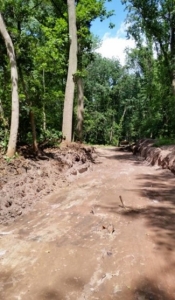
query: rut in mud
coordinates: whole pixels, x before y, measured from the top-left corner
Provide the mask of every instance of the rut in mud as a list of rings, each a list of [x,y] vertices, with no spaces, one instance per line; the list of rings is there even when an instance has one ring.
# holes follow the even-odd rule
[[[33,210],[20,218],[14,223],[8,226],[0,225],[0,258],[1,262],[0,273],[0,299],[7,300],[59,300],[63,299],[78,300],[105,299],[140,300],[151,299],[156,300],[160,299],[170,300],[175,299],[175,268],[175,177],[169,170],[163,170],[157,166],[150,166],[140,158],[128,153],[117,152],[115,148],[100,148],[98,152],[98,159],[91,169],[85,173],[79,174],[74,182],[62,185],[57,192],[46,197],[42,197],[36,204]]]

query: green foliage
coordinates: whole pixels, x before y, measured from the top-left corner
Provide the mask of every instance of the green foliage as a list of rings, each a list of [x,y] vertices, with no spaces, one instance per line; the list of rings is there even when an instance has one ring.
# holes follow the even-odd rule
[[[87,75],[85,83],[85,94],[87,98],[85,100],[85,111],[84,134],[85,140],[90,143],[101,144],[112,144],[116,145],[119,139],[123,134],[123,122],[125,117],[125,113],[123,116],[123,112],[126,102],[125,97],[130,97],[126,92],[130,90],[125,88],[128,86],[128,82],[126,80],[127,76],[124,69],[120,65],[118,60],[102,58],[100,55],[96,54],[92,63],[88,65],[87,71]],[[124,84],[126,81],[126,87]]]
[[[62,132],[59,131],[55,129],[47,129],[46,131],[42,130],[39,137],[39,141],[42,141],[40,142],[47,140],[49,143],[49,145],[53,145],[56,144],[61,141],[63,137]]]
[[[5,155],[4,158],[9,165],[14,159],[15,159],[19,157],[18,153],[16,152],[14,156],[10,157],[9,157]]]
[[[175,145],[175,138],[168,138],[162,137],[164,138],[159,138],[154,144],[155,147],[159,147],[167,145]]]
[[[2,129],[0,132],[0,148],[3,153],[5,153],[7,149],[9,137],[9,132],[5,127],[3,131]]]
[[[162,137],[174,137],[175,120],[174,116],[175,96],[172,92],[172,83],[175,66],[175,43],[172,34],[175,22],[175,13],[173,0],[156,0],[152,1],[146,0],[122,0],[128,12],[128,35],[136,40],[137,49],[127,50],[127,61],[126,66],[122,67],[118,60],[103,58],[94,52],[101,43],[98,37],[94,37],[90,31],[92,21],[99,17],[101,21],[110,17],[114,12],[105,10],[105,0],[78,0],[76,4],[78,44],[78,70],[74,77],[82,77],[84,81],[85,107],[84,116],[84,140],[89,143],[100,144],[117,144],[120,139],[134,140],[143,137],[161,137],[160,141],[166,142]],[[62,138],[62,118],[65,86],[67,75],[70,38],[68,34],[68,24],[67,5],[66,1],[10,0],[0,1],[1,9],[15,48],[19,74],[20,121],[18,143],[32,143],[32,139],[30,119],[30,111],[34,112],[37,139],[40,144],[46,140],[53,145],[57,141]],[[0,146],[5,152],[9,135],[9,127],[11,112],[11,82],[7,54],[4,42],[0,36],[0,96],[3,108],[3,117],[6,121],[6,127],[2,124],[0,134]],[[109,23],[109,27],[113,28],[114,24]],[[76,123],[76,116],[73,121]]]
[[[60,143],[63,137],[62,132],[55,129],[54,128],[50,129],[49,128],[46,130],[42,130],[42,128],[39,134],[38,132],[38,141],[41,146],[46,144],[48,148],[48,146],[58,146]],[[27,144],[31,145],[32,143],[32,133],[29,131],[27,134],[25,141]]]
[[[140,98],[143,103],[141,112],[142,120],[140,130],[148,136],[170,135],[173,134],[175,125],[173,116],[175,100],[175,89],[172,88],[172,83],[174,79],[175,62],[175,41],[174,28],[175,20],[174,1],[164,0],[163,1],[155,0],[151,1],[147,0],[122,0],[128,11],[128,15],[127,19],[128,25],[128,35],[134,38],[138,47],[129,54],[129,67],[140,76]]]
[[[62,128],[62,120],[65,86],[67,75],[69,46],[70,40],[68,33],[68,22],[67,5],[66,1],[50,1],[46,0],[42,1],[34,0],[6,0],[1,2],[1,9],[9,32],[12,38],[14,44],[19,74],[20,121],[18,143],[32,143],[32,137],[30,119],[30,111],[34,114],[36,133],[39,143],[44,139],[53,140],[60,137],[60,133]],[[86,67],[93,58],[93,50],[99,43],[99,39],[93,37],[90,31],[91,22],[97,18],[104,19],[110,17],[113,13],[106,10],[104,0],[81,0],[76,2],[77,23],[79,48],[79,68],[76,76],[80,76],[86,79]],[[4,42],[0,36],[0,50],[1,54],[0,61],[0,99],[3,99],[4,118],[10,122],[11,106],[10,100],[11,94],[9,64]],[[5,148],[8,137],[4,138],[5,131],[3,130],[1,141],[1,146]]]

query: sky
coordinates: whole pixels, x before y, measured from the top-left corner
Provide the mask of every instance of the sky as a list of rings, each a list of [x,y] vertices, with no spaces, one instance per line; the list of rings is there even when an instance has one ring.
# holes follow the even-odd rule
[[[107,10],[114,10],[115,12],[114,16],[113,16],[106,20],[102,22],[98,19],[93,22],[91,28],[91,32],[102,40],[102,44],[101,47],[96,51],[99,53],[104,57],[111,58],[118,58],[123,66],[125,62],[125,54],[124,50],[128,47],[133,48],[135,45],[134,41],[130,39],[128,40],[126,37],[126,26],[125,21],[127,13],[124,9],[124,5],[122,5],[120,0],[113,0],[110,2],[106,2],[106,6]],[[115,27],[112,29],[109,28],[109,24],[110,22],[114,23]]]

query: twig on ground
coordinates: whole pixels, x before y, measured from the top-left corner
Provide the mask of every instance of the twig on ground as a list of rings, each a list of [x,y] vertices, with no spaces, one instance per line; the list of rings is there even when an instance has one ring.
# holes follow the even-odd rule
[[[123,208],[127,208],[125,206],[121,195],[119,195],[119,198],[121,202]]]

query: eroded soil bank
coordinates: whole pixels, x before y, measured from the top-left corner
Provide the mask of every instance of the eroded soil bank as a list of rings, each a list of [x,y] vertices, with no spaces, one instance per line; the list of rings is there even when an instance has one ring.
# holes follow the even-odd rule
[[[117,152],[115,148],[98,149],[98,159],[87,172],[77,175],[72,183],[63,185],[56,193],[41,197],[40,201],[37,201],[32,211],[25,215],[21,215],[15,222],[7,226],[0,224],[0,259],[1,263],[0,272],[0,299],[7,300],[60,300],[64,299],[79,300],[103,299],[142,300],[148,299],[159,300],[175,300],[175,177],[169,170],[163,170],[158,166],[151,166],[140,158],[128,153]]]
[[[134,154],[138,154],[138,153],[152,165],[156,165],[160,166],[164,169],[169,169],[174,175],[175,173],[175,145],[163,146],[159,147],[155,147],[154,145],[156,142],[156,140],[150,139],[143,139],[138,142],[134,148]]]
[[[20,156],[9,161],[4,159],[2,154],[0,154],[0,223],[4,224],[8,224],[12,222],[22,215],[32,210],[36,202],[40,202],[42,198],[52,193],[61,187],[72,182],[77,175],[86,172],[90,167],[94,160],[96,155],[93,147],[89,147],[84,145],[75,143],[67,144],[63,144],[58,148],[46,148],[39,157],[35,157],[28,147],[25,146],[20,148]]]

